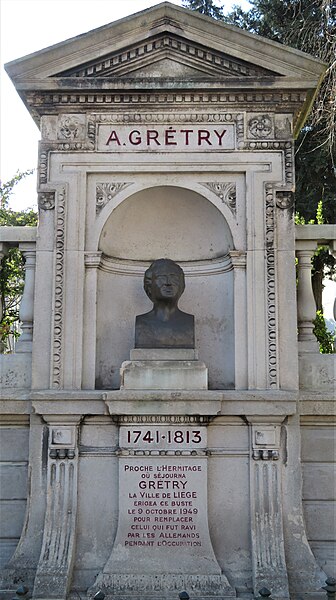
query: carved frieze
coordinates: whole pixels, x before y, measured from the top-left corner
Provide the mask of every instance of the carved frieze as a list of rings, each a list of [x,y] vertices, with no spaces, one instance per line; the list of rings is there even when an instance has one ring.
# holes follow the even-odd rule
[[[79,140],[83,140],[85,137],[85,122],[86,118],[85,115],[79,115],[62,115],[58,117],[57,130],[57,138],[60,140],[66,140],[70,141]]]
[[[209,182],[200,184],[206,187],[220,198],[221,202],[227,205],[231,211],[234,216],[236,215],[236,184],[229,182]]]
[[[275,114],[275,122],[274,126],[275,138],[281,140],[286,139],[290,139],[293,133],[292,120],[292,114]]]
[[[272,115],[266,114],[257,114],[248,117],[247,126],[247,137],[254,139],[266,139],[274,137],[274,130],[273,119]]]
[[[56,192],[54,191],[47,191],[43,192],[39,192],[38,195],[38,207],[43,210],[51,210],[55,208],[55,200]]]
[[[116,195],[116,194],[130,185],[131,185],[131,182],[114,182],[112,183],[97,183],[96,188],[96,209],[97,215],[103,209],[105,205],[111,201]]]
[[[281,209],[289,209],[293,207],[294,203],[294,193],[291,191],[282,190],[280,191],[276,191],[276,206]]]

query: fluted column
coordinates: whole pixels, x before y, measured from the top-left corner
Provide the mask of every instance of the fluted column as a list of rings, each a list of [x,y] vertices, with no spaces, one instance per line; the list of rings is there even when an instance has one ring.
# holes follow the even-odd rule
[[[248,371],[247,364],[247,305],[246,282],[246,252],[242,251],[230,251],[230,255],[234,271],[234,329],[235,351],[235,389],[247,389],[248,385],[247,376]]]
[[[48,456],[47,483],[46,497],[47,499],[42,546],[34,584],[33,600],[66,600],[71,583],[75,552],[77,508],[78,447],[78,438],[79,426],[81,417],[68,415],[64,416],[44,415],[44,419],[47,421],[49,433]]]
[[[312,267],[311,260],[316,248],[316,241],[297,240],[296,245],[296,253],[298,261],[298,278],[297,301],[298,325],[298,332],[299,350],[309,352],[319,352],[319,347],[313,331],[314,326],[312,321],[316,318],[316,306],[312,288],[311,271]]]
[[[280,436],[281,424],[285,416],[257,417],[249,417],[251,444],[250,473],[250,482],[251,530],[253,577],[254,594],[263,587],[271,588],[275,598],[284,599],[289,599],[288,581],[285,554],[282,510],[281,471],[282,465],[280,443]]]
[[[25,279],[23,295],[21,301],[19,314],[21,322],[22,333],[16,345],[15,350],[17,353],[32,352],[33,328],[34,306],[35,269],[36,257],[36,245],[29,243],[19,243],[19,249],[23,254],[25,261],[24,269],[25,271]]]

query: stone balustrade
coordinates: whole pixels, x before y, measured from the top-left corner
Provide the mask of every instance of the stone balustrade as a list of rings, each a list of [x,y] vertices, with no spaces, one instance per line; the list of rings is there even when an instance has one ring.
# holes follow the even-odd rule
[[[312,265],[311,261],[314,253],[319,246],[329,246],[330,252],[336,257],[336,225],[296,225],[295,230],[296,241],[295,245],[298,262],[298,291],[297,289],[298,332],[299,350],[302,352],[319,352],[317,341],[313,333],[313,321],[316,315],[316,306],[313,293],[311,274]]]
[[[0,261],[5,256],[10,248],[17,246],[24,256],[25,262],[24,266],[25,272],[25,281],[24,290],[20,306],[20,315],[22,334],[16,345],[16,352],[20,353],[31,352],[32,348],[33,325],[34,307],[35,266],[37,227],[4,226],[6,227],[0,227]],[[2,318],[2,306],[0,306],[0,318]]]

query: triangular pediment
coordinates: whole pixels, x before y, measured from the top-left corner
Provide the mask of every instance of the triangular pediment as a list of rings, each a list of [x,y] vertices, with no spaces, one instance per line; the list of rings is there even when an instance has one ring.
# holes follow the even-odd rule
[[[101,103],[100,93],[111,94],[123,93],[128,99],[128,92],[136,90],[151,94],[155,92],[169,93],[173,90],[192,92],[198,97],[200,90],[224,94],[238,93],[237,100],[248,104],[249,111],[258,110],[251,105],[251,98],[257,103],[261,92],[266,96],[279,91],[287,101],[294,102],[298,128],[302,124],[326,69],[326,65],[307,54],[218,21],[168,2],[164,2],[143,11],[11,62],[5,67],[17,90],[37,124],[46,109],[51,112],[55,95],[65,93],[68,109],[72,102],[80,102],[83,109],[92,108],[92,102]]]
[[[304,53],[207,17],[199,13],[168,3],[164,2],[141,12],[11,62],[6,65],[6,69],[18,90],[27,88],[32,81],[46,82],[40,89],[47,89],[47,80],[53,78],[77,78],[81,79],[131,77],[140,78],[142,73],[150,77],[150,64],[154,67],[154,77],[171,77],[175,66],[177,75],[189,74],[197,79],[204,74],[208,77],[225,78],[239,77],[243,79],[267,77],[289,78],[296,83],[318,81],[324,69],[322,62]]]
[[[164,78],[176,78],[187,77],[193,79],[213,77],[259,77],[276,76],[276,72],[252,64],[244,60],[238,59],[220,51],[213,50],[171,33],[164,32],[131,46],[125,47],[75,68],[59,72],[54,76],[59,77],[104,78],[127,77],[141,78],[145,77]]]

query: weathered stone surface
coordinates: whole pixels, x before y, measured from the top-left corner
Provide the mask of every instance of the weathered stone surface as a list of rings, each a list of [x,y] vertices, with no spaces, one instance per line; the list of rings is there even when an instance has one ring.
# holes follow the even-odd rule
[[[27,353],[23,354],[19,354],[15,355],[9,354],[6,355],[0,354],[0,383],[1,389],[8,388],[18,388],[22,389],[24,388],[31,389],[32,373],[32,357],[31,353]]]
[[[316,355],[316,343],[310,338],[299,368],[296,309],[295,234],[292,212],[294,181],[293,138],[302,125],[325,66],[313,57],[165,2],[141,13],[10,63],[6,68],[41,131],[38,189],[40,214],[38,231],[4,231],[0,246],[1,256],[15,243],[36,243],[36,254],[32,364],[26,354],[0,358],[2,383],[0,432],[3,456],[0,474],[6,488],[2,501],[7,515],[0,544],[4,562],[14,553],[0,576],[0,589],[11,600],[18,581],[27,584],[34,598],[63,600],[90,597],[101,587],[107,600],[175,600],[182,591],[199,600],[255,597],[263,584],[272,591],[272,598],[319,598],[325,577],[321,567],[331,572],[332,505],[329,463],[334,459],[330,421],[334,408],[331,358]],[[134,346],[134,318],[151,309],[142,289],[143,274],[151,262],[162,255],[181,263],[187,282],[180,310],[195,316],[195,351],[134,350],[124,369],[126,384],[121,390],[119,370]],[[298,247],[315,246],[313,231],[297,230]],[[29,457],[27,511],[23,526],[25,468]],[[24,319],[31,329],[32,278]],[[196,511],[180,515],[145,513],[150,509]],[[159,546],[159,541],[200,542],[197,546]],[[187,474],[168,467],[201,467],[186,478],[171,476]],[[154,521],[164,516],[192,518],[189,523]],[[329,244],[333,231],[316,229],[318,239]],[[304,333],[311,337],[311,322],[303,310]],[[167,503],[162,506],[136,505],[136,501]],[[189,533],[200,537],[158,537],[164,535]],[[192,496],[177,498],[162,495],[184,492]],[[310,270],[310,257],[304,254],[304,267]],[[130,470],[137,467],[153,467],[147,471]],[[130,545],[145,540],[154,545]],[[310,275],[303,277],[310,291]],[[173,506],[176,500],[192,505]],[[144,516],[148,522],[133,521]],[[303,507],[301,461],[303,465]]]
[[[121,371],[121,389],[158,390],[195,390],[202,389],[206,390],[208,386],[207,372],[207,368],[204,363],[194,360],[190,361],[182,360],[139,360],[135,361],[127,361],[122,364]]]

